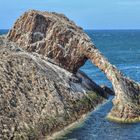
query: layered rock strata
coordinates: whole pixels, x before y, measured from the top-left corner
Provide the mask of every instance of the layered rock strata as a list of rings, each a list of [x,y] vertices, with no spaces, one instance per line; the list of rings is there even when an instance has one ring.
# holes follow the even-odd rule
[[[106,96],[106,92],[89,78],[82,72],[78,72],[74,74],[54,64],[46,57],[42,55],[35,53],[30,53],[25,51],[16,44],[12,42],[7,41],[7,38],[4,36],[0,38],[0,139],[5,140],[40,140],[44,139],[52,134],[57,131],[61,130],[73,122],[77,121],[82,115],[87,113],[92,110],[100,103],[105,99],[101,96]]]
[[[140,101],[140,88],[139,84],[132,80],[126,77],[114,66],[108,62],[108,61],[100,52],[91,41],[90,39],[84,32],[80,27],[76,26],[74,22],[70,21],[68,18],[61,14],[37,11],[33,10],[25,13],[17,21],[12,29],[7,36],[9,40],[14,42],[18,44],[25,50],[29,52],[35,52],[43,55],[47,57],[52,59],[54,63],[63,68],[73,73],[76,73],[80,67],[84,64],[87,59],[90,59],[92,63],[105,73],[107,77],[111,82],[115,93],[115,97],[113,101],[114,106],[109,115],[109,118],[125,122],[139,120],[140,112],[140,107],[139,109]]]

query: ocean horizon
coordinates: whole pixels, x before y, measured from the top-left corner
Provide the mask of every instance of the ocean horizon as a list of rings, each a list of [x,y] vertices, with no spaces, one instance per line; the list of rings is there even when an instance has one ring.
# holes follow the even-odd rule
[[[48,0],[44,1],[38,0],[31,0],[21,1],[17,0],[9,1],[1,1],[0,23],[0,111],[0,140],[16,139],[47,140],[136,140],[140,140],[140,21],[140,0],[70,0]]]

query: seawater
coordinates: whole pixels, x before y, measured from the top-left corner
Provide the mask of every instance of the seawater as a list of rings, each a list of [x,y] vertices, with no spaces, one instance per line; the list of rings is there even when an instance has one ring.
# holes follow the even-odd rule
[[[85,31],[87,32],[93,42],[100,51],[106,56],[108,60],[124,73],[127,77],[128,76],[138,82],[140,82],[140,30],[96,30],[94,31],[90,30]],[[90,114],[80,126],[71,130],[70,130],[60,138],[57,139],[61,140],[140,140],[140,123],[132,124],[119,124],[112,122],[108,121],[106,118],[107,113],[109,112],[112,106],[112,104],[111,99],[103,105],[99,107],[96,111],[91,112]],[[111,87],[111,83],[109,82],[104,74],[89,61],[87,61],[87,63],[80,69],[83,71],[93,80],[97,83],[99,84],[103,84]]]
[[[95,31],[90,30],[86,30],[86,32],[99,50],[107,57],[110,62],[116,66],[127,76],[128,76],[138,82],[140,82],[140,30],[93,30]],[[100,106],[97,110],[90,113],[90,114],[80,126],[68,131],[60,138],[57,139],[61,140],[140,140],[140,123],[132,124],[119,124],[106,120],[106,116],[107,114],[110,110],[112,106],[111,98],[110,100],[104,104]],[[102,72],[98,69],[89,61],[87,61],[87,63],[80,69],[83,71],[93,80],[97,83],[99,84],[103,84],[111,87],[111,83],[110,83]],[[7,30],[0,30],[0,35],[3,34],[7,33]]]
[[[0,35],[6,34],[8,31],[7,29],[0,29]]]

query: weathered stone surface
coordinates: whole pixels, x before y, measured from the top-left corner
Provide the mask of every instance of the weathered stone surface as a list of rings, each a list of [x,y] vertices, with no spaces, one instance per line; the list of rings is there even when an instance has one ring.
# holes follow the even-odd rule
[[[28,140],[43,139],[45,135],[50,136],[53,132],[61,130],[66,126],[80,118],[82,114],[84,114],[92,110],[95,106],[103,101],[103,99],[100,95],[104,95],[105,92],[82,72],[79,71],[76,75],[56,65],[52,64],[48,58],[43,56],[36,53],[30,53],[26,52],[13,43],[11,42],[7,42],[7,39],[3,37],[0,37],[0,42],[2,42],[0,46],[0,139],[5,140]]]
[[[82,46],[88,42],[90,42],[89,38],[83,31],[80,27],[76,26],[74,22],[70,21],[68,18],[61,14],[45,12],[35,11],[36,10],[32,10],[28,12],[27,12],[17,20],[14,26],[11,30],[8,35],[8,39],[11,41],[18,43],[22,48],[30,52],[36,52],[40,54],[42,54],[52,59],[60,66],[66,69],[71,72],[75,72],[76,73],[79,68],[84,64],[87,59],[81,50],[81,46]]]
[[[54,62],[61,67],[66,69],[71,72],[76,73],[79,68],[84,64],[87,59],[90,59],[93,64],[94,64],[101,70],[105,73],[107,77],[112,83],[115,93],[115,97],[113,102],[116,109],[112,109],[112,111],[109,116],[117,118],[116,113],[117,111],[119,115],[119,111],[125,114],[127,113],[127,118],[131,117],[134,111],[136,107],[138,113],[134,115],[138,118],[140,110],[139,108],[140,96],[139,98],[140,91],[139,84],[131,80],[123,75],[116,67],[109,63],[107,59],[103,56],[90,40],[90,38],[86,35],[82,29],[78,27],[71,21],[63,15],[55,13],[42,12],[36,11],[29,11],[19,18],[15,24],[12,30],[9,32],[8,37],[9,40],[17,43],[24,49],[28,51],[33,51],[53,59]],[[129,113],[126,112],[122,109],[122,106],[127,109]],[[131,106],[133,106],[134,110],[132,112]],[[123,114],[122,117],[119,117],[120,120],[123,119]],[[126,108],[130,107],[130,109]]]

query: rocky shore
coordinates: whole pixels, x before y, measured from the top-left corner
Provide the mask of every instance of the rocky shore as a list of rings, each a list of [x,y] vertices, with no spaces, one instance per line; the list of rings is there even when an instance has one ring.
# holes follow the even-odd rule
[[[9,140],[36,140],[51,136],[54,132],[58,132],[70,124],[81,118],[82,114],[86,114],[95,108],[99,104],[103,102],[108,96],[108,94],[115,94],[114,102],[114,107],[110,113],[110,117],[122,120],[130,119],[133,120],[139,117],[140,113],[139,106],[139,84],[125,77],[115,66],[111,65],[105,57],[101,54],[81,28],[62,14],[53,13],[30,10],[21,16],[16,22],[13,27],[6,36],[1,36],[0,39],[0,139]],[[115,93],[105,86],[101,87],[94,82],[85,74],[78,69],[88,60],[88,59],[106,74],[107,77],[112,83]]]
[[[105,99],[101,95],[105,96],[106,95],[105,91],[89,79],[84,73],[79,71],[77,74],[70,73],[70,72],[52,63],[45,57],[36,53],[30,53],[26,52],[12,43],[8,42],[5,37],[1,37],[0,40],[1,43],[0,48],[0,98],[0,139],[12,139],[16,140],[23,139],[40,139],[62,129],[63,128],[81,118],[82,115],[87,113],[92,110],[100,103]]]
[[[9,34],[4,36],[0,36],[0,139],[5,140],[21,140],[19,139],[27,140],[44,139],[49,136],[51,137],[53,133],[58,132],[72,123],[78,120],[85,114],[86,114],[95,108],[98,104],[102,103],[107,96],[107,92],[99,86],[89,78],[84,73],[79,70],[75,73],[61,67],[52,59],[40,53],[24,49],[23,46],[13,41],[9,40]]]

